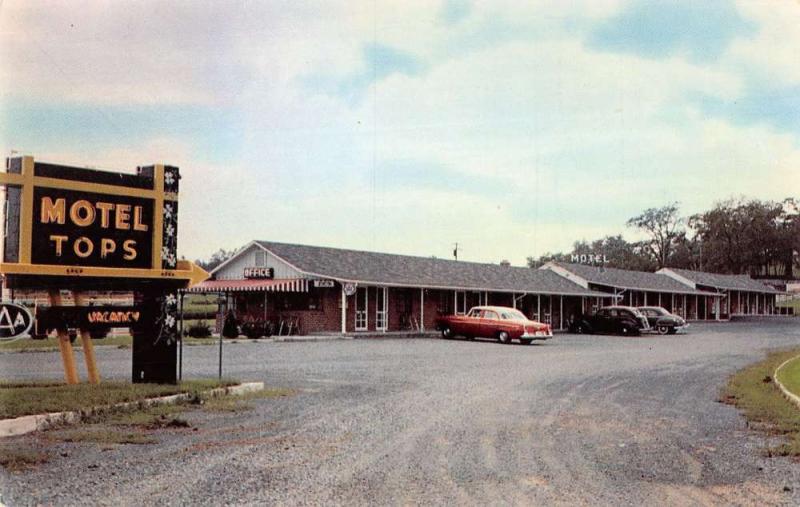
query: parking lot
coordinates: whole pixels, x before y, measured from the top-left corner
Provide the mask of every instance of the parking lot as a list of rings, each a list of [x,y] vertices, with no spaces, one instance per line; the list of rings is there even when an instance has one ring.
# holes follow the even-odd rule
[[[502,504],[797,504],[800,500],[799,466],[785,459],[764,457],[765,436],[749,430],[737,409],[717,402],[719,389],[733,371],[762,358],[767,350],[800,345],[800,321],[788,317],[756,321],[693,325],[687,335],[628,337],[560,334],[548,342],[529,346],[433,339],[383,339],[288,343],[241,343],[224,347],[225,376],[296,389],[292,397],[257,400],[253,410],[231,413],[190,412],[187,417],[198,431],[180,429],[158,430],[158,444],[103,447],[96,444],[48,443],[42,434],[16,438],[16,442],[55,446],[56,458],[32,472],[14,475],[0,470],[2,501],[10,505],[92,503],[121,505],[210,503],[355,504],[409,504],[413,503]],[[0,379],[60,378],[62,367],[57,353],[0,354]],[[200,346],[185,348],[184,377],[191,378],[216,376],[217,347]],[[128,379],[131,350],[98,348],[98,358],[104,378]]]

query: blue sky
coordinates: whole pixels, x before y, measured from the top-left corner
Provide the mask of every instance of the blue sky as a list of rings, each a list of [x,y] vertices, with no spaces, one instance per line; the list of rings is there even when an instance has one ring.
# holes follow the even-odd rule
[[[624,221],[644,209],[678,200],[688,215],[734,195],[776,200],[800,194],[800,68],[796,61],[800,45],[800,6],[795,2],[726,1],[682,2],[603,0],[587,2],[446,0],[441,2],[193,2],[151,1],[120,3],[86,1],[68,4],[8,0],[0,4],[0,151],[30,154],[44,160],[127,171],[156,160],[180,166],[183,172],[179,251],[188,258],[205,257],[218,248],[235,248],[254,238],[447,257],[459,241],[463,259],[523,264],[526,256],[568,249],[573,241],[620,233],[636,238]]]

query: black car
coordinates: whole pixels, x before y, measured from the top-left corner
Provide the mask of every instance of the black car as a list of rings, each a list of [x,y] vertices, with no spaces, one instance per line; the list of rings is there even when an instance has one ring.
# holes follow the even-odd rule
[[[663,335],[668,334],[675,334],[680,330],[687,328],[689,326],[684,319],[671,313],[662,307],[654,306],[649,306],[645,307],[638,307],[638,310],[646,317],[651,328],[658,333]]]
[[[571,322],[569,328],[571,332],[578,333],[606,333],[626,335],[638,335],[643,331],[649,331],[650,327],[646,318],[635,307],[621,306],[609,306],[601,308],[592,316],[583,315],[576,318]]]

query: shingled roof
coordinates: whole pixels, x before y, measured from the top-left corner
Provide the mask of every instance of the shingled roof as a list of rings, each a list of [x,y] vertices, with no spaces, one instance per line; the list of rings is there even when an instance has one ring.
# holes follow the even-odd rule
[[[726,290],[737,290],[776,294],[781,292],[757,280],[753,279],[748,275],[737,275],[713,273],[674,268],[666,268],[665,271],[668,270],[699,285]]]
[[[572,263],[552,262],[551,264],[558,266],[580,277],[592,284],[624,289],[658,292],[698,295],[712,295],[715,293],[704,291],[699,291],[664,274],[641,271],[637,271]]]
[[[257,244],[306,274],[345,281],[382,285],[524,293],[608,297],[608,294],[586,289],[553,272],[520,267],[412,256],[265,241],[256,241]]]

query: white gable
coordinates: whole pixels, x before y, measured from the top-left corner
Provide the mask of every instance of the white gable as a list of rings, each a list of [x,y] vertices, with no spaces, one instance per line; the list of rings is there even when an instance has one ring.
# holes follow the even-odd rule
[[[274,268],[274,279],[308,278],[306,276],[254,243],[239,252],[233,257],[214,271],[214,277],[218,280],[239,280],[244,278],[244,272],[245,268],[256,267],[265,267]]]
[[[659,270],[658,269],[657,273],[667,276],[679,282],[684,284],[693,289],[697,289],[697,284],[691,280],[675,272],[668,268],[663,268]]]
[[[586,289],[588,289],[589,284],[587,280],[558,265],[551,262],[547,262],[542,266],[539,269],[549,270],[554,272],[563,277],[577,284]]]

